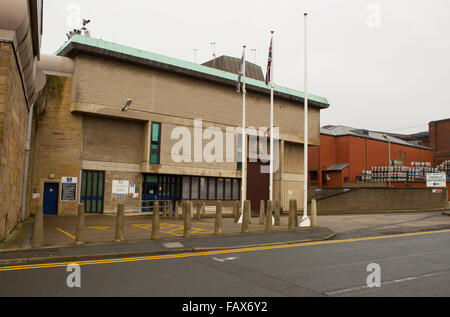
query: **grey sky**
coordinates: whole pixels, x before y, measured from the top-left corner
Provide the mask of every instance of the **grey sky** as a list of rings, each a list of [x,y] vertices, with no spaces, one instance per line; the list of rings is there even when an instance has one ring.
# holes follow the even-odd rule
[[[212,58],[212,47],[209,42],[216,42],[217,56],[224,55],[241,57],[243,44],[247,45],[247,59],[254,62],[254,53],[249,50],[256,48],[257,57],[256,61],[265,71],[271,30],[275,30],[274,51],[274,78],[277,84],[303,91],[304,25],[303,12],[308,12],[308,55],[309,93],[328,98],[332,107],[321,112],[321,125],[340,124],[375,130],[387,130],[399,133],[411,133],[427,130],[427,122],[450,117],[450,0],[315,0],[292,1],[284,0],[272,1],[230,0],[226,1],[204,0],[179,1],[163,0],[142,1],[138,0],[117,1],[113,0],[44,0],[44,30],[42,52],[52,54],[65,42],[71,19],[75,11],[70,5],[75,4],[81,8],[81,16],[93,20],[89,26],[91,36],[141,49],[194,62],[194,48],[198,48],[197,62],[201,63]],[[376,7],[380,8],[379,21],[376,15]]]

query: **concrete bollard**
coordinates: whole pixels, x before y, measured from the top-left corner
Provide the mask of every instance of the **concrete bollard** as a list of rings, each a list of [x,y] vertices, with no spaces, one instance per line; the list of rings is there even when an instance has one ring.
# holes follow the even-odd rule
[[[311,204],[311,227],[313,227],[317,226],[317,206],[316,199],[312,199]]]
[[[289,212],[288,229],[291,230],[296,228],[297,226],[297,205],[297,201],[298,200],[293,199],[289,200]]]
[[[234,223],[237,223],[239,219],[240,215],[239,210],[239,206],[240,202],[239,201],[235,201],[233,204],[233,211]]]
[[[260,205],[259,223],[260,225],[264,225],[265,217],[266,217],[265,214],[265,201],[263,200],[261,200]]]
[[[167,201],[163,201],[163,218],[167,218]]]
[[[78,204],[77,225],[76,234],[76,244],[83,244],[85,241],[85,212],[84,203],[79,203],[81,204]]]
[[[190,201],[188,201],[183,204],[184,214],[184,238],[190,238],[192,234],[191,221],[192,202]]]
[[[175,204],[175,212],[174,216],[175,220],[178,220],[179,218],[179,201],[176,201]]]
[[[280,215],[281,207],[280,202],[279,200],[275,200],[274,203],[274,226],[280,226],[281,224]]]
[[[242,220],[241,233],[247,233],[249,232],[250,208],[250,201],[246,200],[244,203],[244,208]]]
[[[43,207],[42,205],[38,205],[37,212],[35,213],[34,222],[34,227],[32,241],[32,248],[36,248],[41,247],[44,245],[44,236],[43,215]]]
[[[151,239],[156,240],[160,238],[160,223],[159,206],[159,202],[155,202],[153,206],[152,226],[151,237]]]
[[[271,232],[272,230],[272,221],[273,207],[273,203],[270,199],[269,201],[267,201],[266,219],[265,227],[265,231],[267,232]]]
[[[197,209],[196,216],[196,220],[200,220],[201,218],[201,213],[202,205],[198,200],[197,203]]]
[[[123,203],[119,203],[118,207],[117,205],[116,225],[115,236],[115,242],[124,241],[124,205]]]
[[[218,201],[216,206],[216,210],[215,229],[215,234],[217,235],[221,235],[222,233],[222,202],[220,201]]]

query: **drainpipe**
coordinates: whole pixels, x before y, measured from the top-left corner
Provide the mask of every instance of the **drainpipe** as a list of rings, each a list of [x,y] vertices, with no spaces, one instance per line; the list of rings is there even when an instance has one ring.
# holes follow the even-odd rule
[[[35,103],[33,103],[29,111],[28,119],[27,138],[25,152],[24,174],[23,177],[23,190],[22,199],[21,212],[21,216],[20,218],[22,222],[25,220],[26,201],[27,195],[28,180],[29,160],[30,155],[31,135],[33,115],[33,114]]]

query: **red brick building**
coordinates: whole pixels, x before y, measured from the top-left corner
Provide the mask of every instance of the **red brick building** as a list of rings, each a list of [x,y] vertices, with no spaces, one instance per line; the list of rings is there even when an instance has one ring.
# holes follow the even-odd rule
[[[429,147],[433,149],[434,153],[434,165],[437,165],[447,160],[450,160],[450,118],[448,118],[443,120],[435,121],[429,123]]]
[[[321,129],[320,142],[320,146],[309,147],[309,178],[311,186],[341,186],[347,182],[356,182],[361,174],[363,170],[370,170],[372,166],[389,166],[389,142],[390,140],[390,156],[391,160],[403,161],[403,166],[409,166],[411,162],[428,162],[432,164],[434,158],[433,151],[429,148],[394,137],[388,136],[389,140],[384,137],[382,133],[342,126],[327,126]]]

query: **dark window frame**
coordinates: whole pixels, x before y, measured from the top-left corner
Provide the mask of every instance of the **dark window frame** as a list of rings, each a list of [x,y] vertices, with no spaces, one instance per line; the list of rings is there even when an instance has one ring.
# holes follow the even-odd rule
[[[156,165],[160,164],[161,144],[161,139],[162,127],[161,122],[151,122],[151,127],[150,146],[150,155],[149,160],[150,164],[156,164]],[[158,141],[153,141],[153,127],[154,125],[158,125]],[[156,163],[152,163],[152,153],[158,153],[158,162]],[[156,145],[158,146],[158,150],[154,150],[152,147],[152,145]]]
[[[84,184],[85,190],[84,201],[83,198],[82,191],[80,194],[80,202],[84,202],[84,209],[85,213],[100,213],[103,214],[104,212],[105,185],[106,179],[105,171],[95,170],[88,170],[82,169],[82,182],[81,187],[82,185],[81,191]],[[98,205],[99,197],[98,193],[100,182],[99,183],[100,174],[103,174],[102,191],[101,209],[102,210],[98,211]],[[92,199],[94,192],[94,173],[98,174],[97,175],[97,185],[95,189],[95,197],[97,197],[96,206],[96,210],[92,212],[92,203],[93,199]],[[87,192],[89,176],[90,174],[92,175],[91,182],[91,199],[87,203]],[[89,202],[89,212],[87,210],[88,204]],[[83,177],[85,172],[86,177]]]

